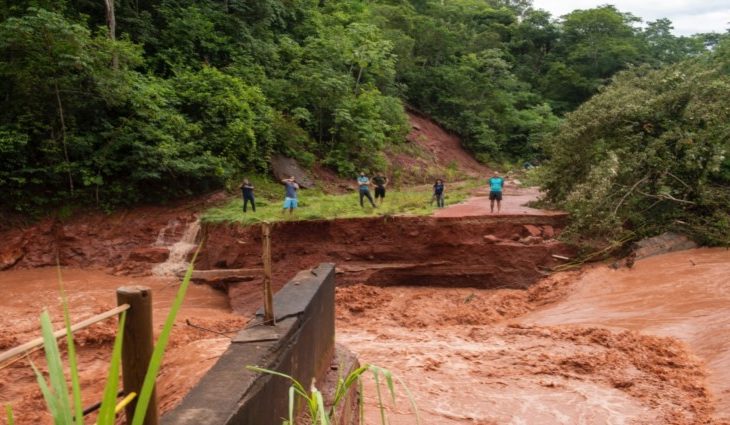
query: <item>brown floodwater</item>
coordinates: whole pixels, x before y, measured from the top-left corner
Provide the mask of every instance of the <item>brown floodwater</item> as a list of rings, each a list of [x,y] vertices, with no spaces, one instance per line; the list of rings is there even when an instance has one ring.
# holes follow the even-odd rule
[[[229,338],[219,334],[190,327],[188,323],[219,332],[235,332],[243,326],[247,319],[232,313],[226,295],[207,286],[191,285],[176,323],[158,380],[158,399],[162,411],[170,410],[177,403],[212,365],[229,345]],[[62,326],[57,268],[37,269],[0,272],[0,352],[39,336],[39,317],[44,308],[48,310],[57,329]],[[71,320],[75,323],[116,306],[116,288],[131,284],[152,287],[154,327],[157,333],[161,328],[178,288],[179,280],[161,277],[134,278],[114,276],[98,271],[61,268],[61,273],[70,308]],[[76,333],[84,405],[89,405],[99,400],[107,371],[111,348],[116,329],[116,320],[108,320]],[[29,362],[23,359],[10,365],[0,365],[0,405],[10,404],[14,408],[18,424],[37,424],[50,423]],[[36,351],[29,357],[43,370],[45,366],[42,351]],[[5,424],[3,414],[0,423]]]
[[[726,249],[698,249],[651,257],[640,261],[631,269],[624,268],[616,270],[604,266],[596,267],[588,271],[576,282],[574,291],[561,302],[521,318],[521,322],[545,325],[602,325],[639,331],[644,334],[673,337],[685,342],[691,351],[702,359],[709,372],[708,381],[709,387],[716,401],[716,418],[730,421],[730,251]]]
[[[337,339],[355,352],[363,363],[373,363],[390,369],[408,385],[419,408],[423,424],[538,424],[723,424],[728,412],[728,325],[730,321],[730,251],[722,249],[696,249],[639,260],[633,269],[614,270],[605,266],[588,267],[579,273],[556,274],[527,291],[453,288],[395,287],[375,288],[362,285],[337,289]],[[402,389],[395,406],[388,405],[392,425],[415,423]],[[373,381],[365,386],[366,424],[380,424]]]

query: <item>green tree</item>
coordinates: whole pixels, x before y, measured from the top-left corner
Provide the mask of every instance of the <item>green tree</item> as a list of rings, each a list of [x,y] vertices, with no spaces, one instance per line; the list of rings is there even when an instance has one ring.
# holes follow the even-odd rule
[[[730,75],[724,67],[728,62],[719,48],[716,53],[653,71],[646,66],[620,73],[608,87],[569,115],[547,145],[551,160],[545,169],[544,183],[549,199],[561,204],[574,215],[572,229],[576,234],[622,239],[628,234],[636,237],[656,234],[669,228],[691,233],[704,242],[730,245],[730,205],[728,153],[730,149],[730,111],[725,105],[730,92]]]

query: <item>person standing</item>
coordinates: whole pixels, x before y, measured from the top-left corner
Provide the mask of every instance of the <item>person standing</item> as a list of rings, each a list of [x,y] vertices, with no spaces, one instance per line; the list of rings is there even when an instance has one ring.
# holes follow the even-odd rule
[[[250,201],[251,207],[253,212],[256,212],[255,200],[254,195],[254,186],[250,183],[248,179],[244,179],[242,184],[241,184],[240,188],[242,192],[243,202],[243,212],[246,213],[247,211],[247,205]]]
[[[385,197],[386,189],[385,189],[388,183],[388,178],[379,174],[373,177],[372,181],[375,185],[375,200],[377,203],[379,199],[379,205],[382,205]]]
[[[444,190],[444,185],[443,180],[437,179],[433,187],[434,192],[433,195],[433,199],[435,199],[437,203],[438,208],[444,208],[444,198],[443,194]]]
[[[288,208],[290,215],[292,214],[294,209],[298,207],[297,193],[299,186],[294,176],[292,176],[288,179],[281,180],[285,187],[285,200],[283,206],[283,212],[285,213]]]
[[[364,198],[367,198],[371,204],[374,209],[376,206],[371,195],[369,191],[370,180],[366,175],[364,171],[362,171],[357,179],[357,181],[359,188],[359,195],[360,203],[361,207],[364,207]]]
[[[490,192],[489,196],[490,202],[490,209],[493,214],[494,210],[494,205],[496,200],[497,206],[497,210],[499,214],[501,208],[502,192],[503,187],[504,183],[504,178],[500,177],[498,172],[495,170],[493,177],[489,178]]]

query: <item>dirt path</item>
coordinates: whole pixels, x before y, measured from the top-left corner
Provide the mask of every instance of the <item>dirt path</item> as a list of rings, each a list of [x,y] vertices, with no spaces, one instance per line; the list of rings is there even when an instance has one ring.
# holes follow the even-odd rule
[[[189,291],[172,334],[158,382],[159,403],[162,411],[171,410],[228,347],[230,339],[217,334],[192,328],[186,324],[186,319],[196,325],[221,332],[239,330],[249,319],[230,313],[226,295],[209,287],[192,285]],[[57,270],[53,268],[0,272],[0,312],[0,352],[35,338],[40,334],[38,318],[43,309],[47,307],[57,329],[62,326],[58,292]],[[177,289],[177,281],[166,278],[133,278],[112,276],[103,272],[74,269],[63,269],[63,278],[70,305],[71,316],[74,323],[115,306],[115,291],[117,287],[133,283],[151,287],[153,291],[155,328],[161,328]],[[84,406],[92,405],[101,397],[116,327],[116,321],[108,320],[76,333],[76,338]],[[0,405],[12,404],[18,424],[51,424],[32,370],[27,360],[22,360],[0,370]],[[29,356],[41,370],[46,369],[42,351],[38,351]],[[5,414],[0,416],[0,424],[5,424]]]
[[[730,306],[730,283],[726,278],[730,252],[719,249],[678,252],[639,261],[634,269],[617,271],[601,266],[581,273],[555,275],[528,290],[482,290],[463,288],[372,287],[361,285],[337,289],[337,339],[358,354],[360,361],[389,368],[407,383],[421,409],[423,424],[597,424],[726,424],[728,362],[727,311]],[[415,423],[402,396],[395,408],[389,408],[393,425]],[[373,384],[366,386],[367,424],[379,424]]]
[[[480,216],[490,215],[495,216],[532,216],[561,215],[565,212],[543,210],[527,207],[527,203],[537,200],[540,194],[538,188],[519,188],[512,186],[505,187],[500,213],[495,210],[493,214],[490,209],[489,191],[485,184],[484,186],[475,192],[474,196],[461,203],[449,206],[434,212],[434,216],[439,217],[457,217]]]

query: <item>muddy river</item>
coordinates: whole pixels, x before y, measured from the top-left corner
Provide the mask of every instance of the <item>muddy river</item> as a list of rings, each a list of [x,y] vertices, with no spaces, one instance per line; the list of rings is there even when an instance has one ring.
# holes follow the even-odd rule
[[[424,425],[489,424],[730,424],[730,251],[722,249],[698,249],[642,259],[631,269],[595,265],[578,272],[556,274],[525,290],[352,285],[337,289],[337,340],[355,352],[362,362],[388,367],[410,387]],[[160,404],[164,412],[174,406],[229,345],[228,337],[189,326],[195,325],[222,333],[238,330],[247,319],[231,312],[227,296],[208,287],[192,285],[178,320],[159,380]],[[0,272],[0,351],[34,338],[38,333],[38,313],[47,307],[57,325],[61,326],[56,268]],[[112,276],[98,271],[62,269],[74,323],[115,305],[115,288],[132,283],[153,288],[156,329],[160,327],[177,288],[177,281],[162,277],[129,278]],[[0,366],[0,404],[13,404],[19,424],[49,423],[27,359]],[[85,406],[99,400],[116,325],[112,320],[77,333]],[[387,407],[392,425],[415,424],[402,388],[395,404]],[[367,425],[379,423],[374,385],[369,381],[365,388]],[[30,356],[43,369],[42,352]]]
[[[723,424],[730,420],[728,332],[730,328],[730,251],[723,249],[697,249],[639,260],[633,269],[615,269],[600,265],[575,273],[555,275],[527,291],[399,287],[377,288],[359,285],[338,289],[337,339],[358,354],[361,361],[389,368],[407,383],[419,407],[424,424]],[[412,424],[413,418],[401,391],[396,407],[389,407],[392,424]],[[372,382],[365,388],[369,424],[379,423]]]
[[[175,405],[213,364],[229,344],[229,338],[219,334],[194,328],[190,324],[219,332],[234,332],[245,324],[247,319],[230,312],[228,300],[224,294],[206,286],[191,285],[174,329],[158,382],[159,405],[164,412]],[[0,352],[37,337],[39,333],[38,317],[43,309],[48,309],[57,328],[63,326],[59,298],[58,272],[56,268],[0,272]],[[72,319],[74,323],[116,306],[115,288],[131,284],[145,285],[153,289],[154,324],[157,332],[161,327],[178,288],[178,280],[160,277],[133,278],[113,276],[102,272],[63,268],[60,272],[68,297]],[[116,320],[108,320],[76,333],[84,406],[90,405],[99,400],[102,392],[116,327]],[[45,413],[45,407],[28,360],[22,359],[14,363],[0,365],[0,405],[12,404],[18,424],[35,424],[52,423]],[[45,367],[42,351],[36,351],[29,356],[42,371]],[[1,415],[0,424],[4,424],[5,416]]]

